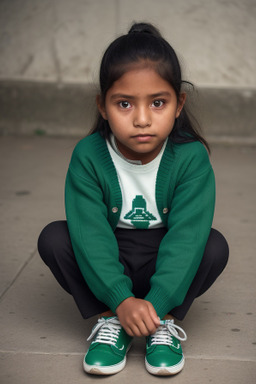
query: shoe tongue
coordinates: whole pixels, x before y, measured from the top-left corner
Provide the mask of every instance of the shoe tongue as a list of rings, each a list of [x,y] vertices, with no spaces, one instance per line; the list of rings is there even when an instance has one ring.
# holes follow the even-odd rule
[[[100,318],[103,318],[105,320],[116,318],[115,316],[103,316]]]
[[[166,325],[164,324],[168,323],[171,324],[169,323],[174,324],[174,320],[172,319],[173,320],[169,319],[164,319],[166,320],[162,319],[164,320],[160,320],[160,325]]]

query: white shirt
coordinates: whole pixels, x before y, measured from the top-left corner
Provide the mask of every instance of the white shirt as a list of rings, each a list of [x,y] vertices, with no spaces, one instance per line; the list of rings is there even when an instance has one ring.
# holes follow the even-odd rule
[[[114,136],[112,134],[107,144],[108,148],[116,169],[122,193],[122,202],[123,200],[121,215],[117,227],[129,229],[147,229],[163,227],[163,224],[158,211],[155,198],[155,190],[157,173],[160,163],[167,141],[167,139],[156,158],[146,164],[142,165],[140,161],[128,160],[121,154],[116,145]]]

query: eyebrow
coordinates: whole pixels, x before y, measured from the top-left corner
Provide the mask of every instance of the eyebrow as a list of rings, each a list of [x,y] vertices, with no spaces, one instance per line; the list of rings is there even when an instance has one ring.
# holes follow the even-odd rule
[[[121,98],[126,99],[130,99],[128,100],[134,99],[137,97],[135,96],[129,95],[118,93],[117,94],[113,94],[111,97],[111,99],[117,99]],[[168,96],[172,96],[171,95],[169,92],[165,91],[161,92],[160,92],[153,94],[147,96],[151,98],[152,98]]]

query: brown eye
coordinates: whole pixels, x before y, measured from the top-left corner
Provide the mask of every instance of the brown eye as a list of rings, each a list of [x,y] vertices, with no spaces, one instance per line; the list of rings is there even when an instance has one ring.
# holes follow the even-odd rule
[[[119,104],[121,108],[126,109],[127,109],[131,107],[131,104],[129,102],[125,101],[121,101]]]
[[[163,100],[156,100],[151,104],[155,107],[158,108],[163,106],[164,104]]]

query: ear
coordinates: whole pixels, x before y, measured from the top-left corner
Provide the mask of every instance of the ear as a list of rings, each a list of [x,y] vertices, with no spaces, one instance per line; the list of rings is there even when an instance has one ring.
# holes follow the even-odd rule
[[[185,92],[181,93],[180,93],[179,97],[178,102],[176,113],[176,118],[178,118],[182,110],[186,100],[186,96],[187,96]]]
[[[100,113],[103,118],[103,119],[108,120],[106,112],[104,103],[101,95],[98,94],[96,97],[96,102],[98,109]]]

